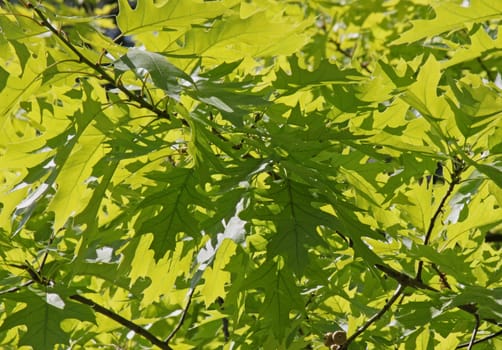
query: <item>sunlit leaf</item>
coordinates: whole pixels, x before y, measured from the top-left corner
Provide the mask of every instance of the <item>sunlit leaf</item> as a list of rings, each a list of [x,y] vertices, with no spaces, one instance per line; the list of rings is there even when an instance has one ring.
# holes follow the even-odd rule
[[[417,20],[412,22],[413,28],[402,35],[392,43],[397,44],[410,43],[428,37],[441,34],[448,31],[457,30],[475,22],[480,22],[489,20],[493,18],[499,18],[502,11],[502,7],[500,3],[494,3],[488,0],[481,0],[477,1],[464,1],[463,3],[450,1],[441,2],[434,6],[435,16],[432,20]]]
[[[8,298],[12,300],[17,300],[27,304],[24,308],[13,313],[4,320],[0,327],[1,332],[20,325],[26,325],[27,331],[20,337],[19,346],[26,345],[32,346],[35,349],[43,349],[52,348],[58,344],[64,344],[69,341],[70,335],[61,328],[61,322],[66,319],[76,319],[82,321],[95,322],[93,312],[85,306],[70,300],[63,301],[59,295],[55,293],[37,293],[26,290],[25,292],[10,295]]]
[[[502,345],[496,336],[502,319],[501,300],[502,165],[501,5],[487,0],[320,1],[240,0],[44,1],[0,1],[0,349],[106,348],[221,349],[321,349],[327,332],[345,332],[350,342],[344,348],[424,350],[467,347],[476,326],[476,349],[498,349]]]

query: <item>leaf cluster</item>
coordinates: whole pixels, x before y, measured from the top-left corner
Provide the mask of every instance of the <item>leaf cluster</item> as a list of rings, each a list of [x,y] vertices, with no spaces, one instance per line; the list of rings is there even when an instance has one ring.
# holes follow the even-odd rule
[[[323,333],[344,334],[343,342],[329,343],[340,349],[414,349],[495,348],[501,345],[502,305],[500,243],[493,240],[502,230],[502,90],[500,73],[502,6],[489,1],[282,1],[193,0],[96,2],[86,0],[80,8],[63,1],[24,1],[0,4],[0,345],[4,348],[74,348],[251,349],[323,349]]]

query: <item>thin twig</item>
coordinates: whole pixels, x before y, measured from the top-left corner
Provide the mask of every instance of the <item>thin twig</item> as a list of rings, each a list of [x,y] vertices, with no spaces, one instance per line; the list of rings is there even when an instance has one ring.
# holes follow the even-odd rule
[[[169,342],[176,334],[181,328],[185,320],[188,313],[188,310],[191,304],[192,299],[195,291],[195,286],[191,286],[187,295],[188,299],[186,304],[182,312],[182,314],[178,322],[178,323],[168,336],[165,341],[165,344],[168,344]]]
[[[228,341],[230,337],[229,326],[229,321],[227,317],[223,317],[222,320],[222,329],[225,341]],[[222,297],[218,296],[216,300],[216,301],[219,306],[221,311],[225,310],[224,309],[224,300]]]
[[[57,234],[65,228],[61,228],[56,232],[52,232],[50,237],[47,243],[43,258],[39,266],[38,273],[42,275],[42,271],[47,261],[47,260],[49,253],[49,249],[50,245],[52,245]]]
[[[344,50],[339,42],[331,38],[328,40],[333,43],[335,46],[337,51],[339,52],[346,57],[352,60],[353,58],[353,53],[347,50]],[[368,63],[366,62],[361,62],[360,64],[361,68],[362,68],[371,74],[372,72],[368,67]]]
[[[501,330],[497,332],[489,335],[483,338],[477,340],[472,343],[473,345],[481,343],[502,335],[502,330]],[[469,346],[470,346],[471,342],[470,340],[470,342],[458,345],[456,348],[456,349],[465,348]]]
[[[475,326],[472,333],[470,341],[469,340],[468,350],[471,350],[474,345],[475,340],[476,338],[477,332],[479,328],[480,324],[480,319],[478,314],[477,313],[473,316],[475,316],[475,322],[476,320]]]
[[[30,280],[24,283],[19,286],[13,287],[6,290],[0,291],[0,295],[11,293],[14,293],[25,287],[26,287],[36,282],[34,280]]]
[[[371,325],[382,317],[386,313],[399,297],[403,293],[406,286],[399,284],[399,285],[390,299],[386,303],[379,312],[374,315],[362,326],[353,334],[349,337],[343,346],[340,350],[345,350],[351,342],[361,334]]]
[[[450,290],[452,289],[447,279],[447,275],[445,273],[441,272],[437,265],[436,264],[432,264],[431,267],[435,270],[438,275],[440,279],[441,284],[441,288]]]
[[[439,216],[443,211],[447,200],[452,194],[455,188],[461,181],[460,176],[463,170],[464,170],[462,166],[457,167],[456,159],[453,159],[454,167],[452,175],[452,179],[450,183],[447,191],[441,200],[436,210],[430,220],[424,240],[423,245],[428,245],[434,228],[437,220]],[[418,281],[422,281],[423,260],[419,261],[416,275],[415,279]]]
[[[153,344],[164,350],[174,350],[169,346],[167,341],[163,341],[145,329],[131,321],[100,305],[95,302],[80,295],[76,294],[69,297],[71,299],[91,307],[97,312],[100,313],[142,336],[148,340]],[[4,294],[17,292],[22,288],[30,285],[36,283],[46,286],[53,282],[41,275],[28,264],[26,265],[19,265],[9,264],[11,266],[22,269],[27,271],[33,279],[19,286],[8,289],[0,292],[0,295]]]
[[[399,283],[398,287],[391,298],[386,303],[380,311],[371,318],[353,334],[347,339],[347,341],[340,350],[347,349],[348,345],[357,337],[361,334],[372,324],[382,317],[403,293],[405,288],[408,286],[417,289],[424,289],[436,292],[439,291],[422,282],[421,277],[423,266],[423,261],[419,261],[419,263],[416,277],[412,278],[405,274],[395,270],[389,266],[378,264],[374,266],[379,269],[395,280]],[[455,187],[460,181],[460,175],[464,169],[463,164],[455,159],[453,161],[454,165],[453,168],[452,180],[446,193],[443,197],[438,207],[430,221],[424,241],[424,245],[428,244],[433,230],[437,220],[444,207],[447,200],[451,195]],[[465,311],[469,312],[468,307],[459,306],[459,308]]]
[[[149,110],[155,113],[160,118],[164,118],[170,120],[171,116],[165,111],[161,110],[144,99],[137,96],[121,84],[117,84],[114,78],[98,63],[94,63],[79,51],[61,31],[54,27],[40,9],[30,3],[23,2],[26,7],[31,7],[40,19],[42,25],[48,29],[68,47],[79,59],[82,62],[98,73],[101,79],[103,79],[122,92],[131,100],[136,102],[141,107]]]
[[[172,350],[172,348],[165,342],[155,336],[147,330],[131,321],[100,305],[95,302],[80,295],[71,295],[70,298],[71,299],[81,303],[89,306],[93,308],[96,312],[100,313],[142,336],[148,340],[153,344],[164,350]]]
[[[352,59],[353,57],[352,53],[350,51],[346,50],[344,50],[341,46],[341,44],[337,41],[331,38],[328,40],[333,43],[335,46],[337,51],[344,55],[346,57]]]
[[[472,315],[476,315],[478,314],[478,310],[475,304],[465,304],[456,306],[459,309],[468,313]],[[502,323],[498,320],[493,318],[485,317],[482,320],[490,323],[497,326],[502,327]]]
[[[375,264],[375,267],[387,274],[390,277],[396,280],[399,284],[412,287],[416,289],[424,289],[433,291],[438,292],[438,290],[429,286],[424,283],[413,278],[404,273],[398,271],[388,266],[380,264]]]
[[[394,279],[401,285],[405,287],[410,287],[416,289],[429,290],[434,292],[438,292],[440,291],[420,281],[418,281],[401,272],[395,270],[387,266],[377,264],[374,266],[386,273],[388,276]],[[465,304],[461,305],[456,305],[457,308],[470,314],[475,316],[479,314],[477,308],[474,304]],[[483,321],[485,321],[495,325],[502,326],[502,324],[491,318],[483,318]]]

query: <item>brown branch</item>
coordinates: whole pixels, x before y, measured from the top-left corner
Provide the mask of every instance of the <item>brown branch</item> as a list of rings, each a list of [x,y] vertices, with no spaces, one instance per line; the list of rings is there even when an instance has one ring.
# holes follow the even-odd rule
[[[438,293],[438,290],[429,286],[422,282],[411,277],[404,273],[398,271],[388,266],[379,264],[375,264],[375,267],[387,274],[390,277],[396,280],[399,284],[412,287],[416,289],[424,289],[433,291]]]
[[[229,326],[229,321],[227,317],[224,317],[222,320],[222,329],[224,336],[225,341],[228,341],[230,337]],[[222,297],[218,296],[216,300],[216,301],[219,306],[221,311],[225,310],[224,309],[224,300]]]
[[[0,295],[9,293],[13,293],[19,291],[19,290],[32,284],[36,282],[34,280],[30,280],[24,283],[19,286],[13,287],[6,290],[0,291]]]
[[[165,344],[168,344],[171,339],[172,341],[172,339],[181,328],[185,320],[188,313],[188,310],[191,304],[192,299],[195,291],[195,286],[191,286],[187,295],[188,299],[186,304],[182,312],[182,314],[178,322],[178,323],[168,336],[165,341]]]
[[[25,264],[8,264],[8,266],[24,270],[25,271],[30,275],[32,284],[33,283],[38,283],[44,285],[49,285],[50,281],[42,276],[39,271],[38,271],[26,260],[25,259]],[[15,287],[14,286],[15,291],[19,290],[21,288]]]
[[[502,233],[487,232],[485,236],[484,241],[488,243],[502,243]]]
[[[438,292],[440,291],[420,281],[413,279],[407,275],[391,268],[387,266],[377,264],[374,266],[386,273],[388,276],[394,279],[401,285],[405,287],[410,287],[416,289],[420,289],[429,290],[434,292]],[[459,309],[476,316],[478,315],[477,307],[473,304],[465,304],[456,306]],[[502,326],[498,321],[490,318],[483,318],[483,320],[498,326]]]
[[[89,306],[93,308],[96,312],[100,313],[142,336],[161,349],[166,350],[174,350],[168,345],[168,341],[163,341],[145,329],[131,321],[100,305],[95,302],[80,295],[76,294],[71,296],[68,298]],[[0,295],[4,294],[17,292],[22,288],[30,285],[36,283],[47,286],[54,282],[41,275],[30,265],[22,265],[10,264],[10,266],[22,269],[28,272],[33,279],[28,281],[21,285],[0,292]],[[172,336],[177,332],[173,331]]]
[[[445,273],[441,272],[437,265],[436,264],[432,264],[431,267],[435,270],[439,277],[440,278],[441,286],[442,289],[447,289],[451,290],[452,289],[447,279],[447,275]]]
[[[351,59],[353,58],[353,54],[349,51],[348,50],[344,50],[341,46],[340,42],[337,41],[331,38],[328,40],[333,43],[335,46],[337,51],[344,55],[346,57]]]
[[[336,49],[336,51],[340,52],[342,55],[352,60],[353,58],[353,52],[351,52],[342,48],[340,43],[337,41],[331,38],[328,40],[335,45]],[[361,62],[360,64],[361,68],[362,68],[371,74],[372,72],[368,67],[368,62]]]
[[[378,313],[373,316],[353,334],[351,335],[340,349],[341,350],[347,349],[348,345],[361,334],[371,325],[382,317],[391,307],[403,293],[405,288],[409,286],[415,289],[423,289],[438,292],[438,290],[427,285],[421,281],[415,278],[413,278],[386,265],[379,264],[375,264],[375,267],[387,274],[390,277],[394,279],[399,283],[398,287],[391,298],[386,303]],[[444,197],[442,202],[446,202],[446,197]]]
[[[468,313],[473,315],[477,315],[478,313],[477,306],[476,308],[475,304],[465,304],[456,306],[458,308]],[[490,323],[497,326],[502,327],[502,323],[501,323],[495,319],[491,318],[482,318],[482,320]]]
[[[481,343],[502,335],[502,330],[501,330],[497,332],[480,339],[476,340],[477,341],[472,342],[473,345]],[[466,343],[462,344],[461,344],[456,347],[456,349],[465,348],[469,346],[470,346],[471,342]]]
[[[139,107],[147,109],[155,113],[160,118],[171,120],[171,116],[167,112],[160,109],[148,102],[142,98],[137,96],[126,88],[123,84],[118,84],[112,76],[98,63],[94,63],[79,51],[62,32],[53,26],[48,19],[40,9],[30,3],[22,1],[25,6],[33,9],[33,10],[41,20],[41,24],[54,34],[57,38],[63,42],[65,46],[69,48],[78,58],[80,62],[82,62],[92,69],[97,72],[101,79],[105,81],[121,91],[131,100],[137,103]]]
[[[65,228],[61,228],[56,232],[52,232],[52,233],[47,243],[45,251],[41,262],[39,266],[38,272],[41,276],[42,272],[42,271],[47,261],[47,260],[49,253],[49,249],[50,245],[52,245],[57,234]]]
[[[424,240],[423,245],[428,245],[434,228],[437,220],[439,216],[443,211],[447,200],[452,194],[455,188],[461,181],[460,175],[464,169],[463,164],[459,163],[459,161],[455,157],[453,160],[453,168],[452,179],[450,183],[447,191],[441,200],[436,210],[430,220]],[[416,275],[415,279],[418,281],[422,281],[422,274],[424,261],[419,261]]]
[[[475,326],[472,333],[470,341],[469,340],[468,350],[471,350],[474,345],[475,340],[476,338],[477,332],[479,328],[480,324],[480,319],[478,314],[477,313],[473,316],[475,316],[475,322],[476,320]]]
[[[350,343],[367,329],[371,325],[382,317],[391,307],[396,301],[403,292],[406,286],[399,284],[398,288],[397,288],[392,296],[386,303],[379,312],[374,315],[362,326],[353,334],[350,336],[340,349],[343,350],[347,349]]]
[[[360,335],[371,325],[383,316],[403,293],[406,287],[410,287],[416,289],[420,289],[429,290],[435,292],[439,292],[438,290],[429,286],[424,283],[413,278],[386,265],[376,264],[375,267],[387,274],[390,277],[394,279],[399,283],[398,287],[391,298],[386,303],[379,312],[372,317],[352,335],[347,340],[339,350],[346,350],[351,342]],[[480,318],[478,314],[476,306],[471,304],[467,304],[465,305],[461,305],[455,306],[459,309],[469,313],[476,317],[476,327],[471,338],[471,343],[476,345],[475,334],[479,328]],[[502,326],[495,320],[487,318],[483,318],[483,320],[498,326]],[[502,333],[502,331],[499,333],[495,333],[498,335]],[[468,344],[462,347],[470,346]]]
[[[131,321],[100,305],[95,302],[80,295],[71,295],[70,298],[71,299],[81,303],[89,306],[93,308],[96,312],[100,313],[142,336],[148,340],[153,344],[164,350],[173,350],[167,343],[156,337],[151,333],[147,330]]]

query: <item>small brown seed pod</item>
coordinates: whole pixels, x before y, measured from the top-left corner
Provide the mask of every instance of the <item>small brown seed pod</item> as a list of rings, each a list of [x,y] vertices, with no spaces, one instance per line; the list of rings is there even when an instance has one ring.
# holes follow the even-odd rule
[[[328,346],[328,347],[333,344],[333,338],[332,340],[333,333],[331,332],[329,332],[324,334],[324,345]]]
[[[342,345],[346,343],[347,337],[346,332],[342,331],[337,331],[331,334],[333,335],[331,336],[332,340],[331,344]]]

